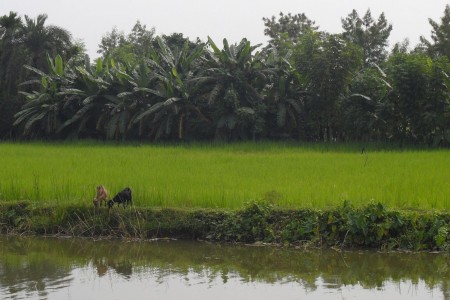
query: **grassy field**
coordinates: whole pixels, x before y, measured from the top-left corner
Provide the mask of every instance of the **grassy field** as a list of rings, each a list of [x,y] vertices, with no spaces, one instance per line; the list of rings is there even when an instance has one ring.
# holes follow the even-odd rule
[[[284,207],[298,208],[303,207],[324,208],[341,205],[345,199],[356,205],[362,205],[372,201],[382,202],[390,207],[399,208],[450,210],[450,150],[402,150],[383,147],[367,146],[365,155],[361,153],[361,146],[355,145],[307,144],[303,145],[272,143],[216,145],[204,144],[174,146],[150,145],[120,145],[85,142],[81,143],[4,143],[0,144],[0,201],[29,200],[39,203],[80,204],[92,205],[96,185],[105,184],[111,195],[128,186],[133,190],[134,203],[140,206],[167,207],[241,208],[246,201],[266,199]]]

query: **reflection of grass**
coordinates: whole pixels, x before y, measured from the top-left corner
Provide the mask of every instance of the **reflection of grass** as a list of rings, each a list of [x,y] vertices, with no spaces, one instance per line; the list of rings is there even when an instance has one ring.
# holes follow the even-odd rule
[[[155,146],[119,145],[83,142],[79,143],[48,144],[42,143],[20,144],[0,144],[0,200],[27,199],[38,202],[55,202],[60,205],[85,203],[91,206],[96,184],[103,184],[114,194],[124,187],[129,186],[133,189],[136,204],[142,206],[240,208],[247,200],[267,198],[284,207],[315,207],[322,208],[340,205],[343,200],[350,200],[354,205],[364,204],[373,199],[393,207],[427,209],[450,209],[449,197],[450,189],[450,153],[446,150],[425,151],[421,150],[399,150],[366,146],[367,156],[360,153],[361,148],[355,145],[332,144],[304,145],[265,143],[252,144],[210,145]]]

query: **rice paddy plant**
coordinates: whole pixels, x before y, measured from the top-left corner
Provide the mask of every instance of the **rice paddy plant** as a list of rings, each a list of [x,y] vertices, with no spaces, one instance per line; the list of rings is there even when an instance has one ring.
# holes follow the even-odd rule
[[[346,199],[355,205],[364,205],[371,201],[381,202],[393,208],[450,210],[450,152],[446,150],[431,150],[415,149],[403,150],[375,145],[370,145],[363,154],[360,145],[331,144],[250,143],[228,144],[159,145],[107,144],[95,142],[73,143],[0,143],[0,201],[30,200],[36,203],[55,203],[61,206],[77,204],[92,205],[96,185],[103,184],[108,188],[111,197],[125,187],[132,187],[135,205],[157,207],[193,207],[239,209],[248,201],[265,199],[283,207],[292,208],[306,207],[323,208],[341,205]]]

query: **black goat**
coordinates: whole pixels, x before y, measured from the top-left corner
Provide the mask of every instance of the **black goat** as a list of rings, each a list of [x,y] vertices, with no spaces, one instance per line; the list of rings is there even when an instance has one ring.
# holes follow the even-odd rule
[[[117,194],[115,195],[113,199],[108,201],[108,207],[111,208],[113,207],[114,203],[117,203],[118,205],[122,204],[124,208],[128,205],[126,204],[132,204],[132,192],[130,188],[128,187],[127,187]]]

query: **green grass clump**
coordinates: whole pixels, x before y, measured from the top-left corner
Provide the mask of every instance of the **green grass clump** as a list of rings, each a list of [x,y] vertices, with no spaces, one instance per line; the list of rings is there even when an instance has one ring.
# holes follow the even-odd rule
[[[366,153],[362,155],[360,146],[340,144],[309,144],[267,143],[164,145],[105,144],[96,142],[76,143],[0,143],[0,201],[30,200],[38,203],[57,204],[62,206],[83,204],[92,205],[96,185],[104,184],[112,196],[126,186],[132,187],[134,203],[139,206],[164,207],[193,207],[239,209],[248,201],[264,199],[283,207],[292,208],[305,207],[324,208],[341,205],[345,199],[356,205],[363,205],[371,201],[381,202],[393,208],[434,209],[450,209],[450,154],[448,150],[396,149],[373,145],[366,148]]]

